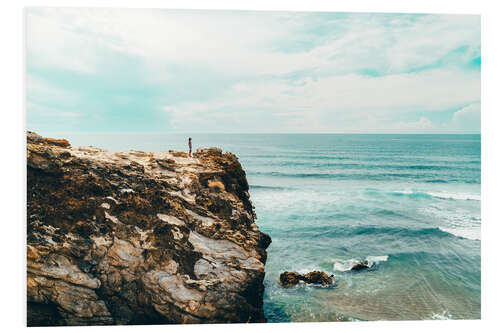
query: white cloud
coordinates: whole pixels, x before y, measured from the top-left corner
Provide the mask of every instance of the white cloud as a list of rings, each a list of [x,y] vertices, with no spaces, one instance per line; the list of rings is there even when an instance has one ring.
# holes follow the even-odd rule
[[[64,20],[64,17],[55,18],[50,15],[35,15],[28,11],[26,22],[26,35],[27,57],[28,63],[40,67],[45,67],[63,69],[86,73],[95,73],[97,69],[97,54],[94,52],[97,45],[95,40],[66,27],[60,20]]]
[[[194,123],[205,124],[210,123],[218,113],[226,114],[228,109],[238,116],[238,110],[266,110],[267,126],[274,125],[274,131],[284,127],[292,131],[306,128],[312,131],[366,130],[387,128],[388,124],[393,123],[391,116],[396,115],[400,116],[414,112],[418,112],[451,109],[480,100],[480,79],[478,73],[468,72],[434,70],[410,74],[399,74],[380,77],[368,77],[354,74],[316,79],[304,79],[301,86],[282,80],[278,80],[247,83],[239,83],[225,94],[208,101],[183,103],[171,108],[172,123],[178,127],[186,129]],[[423,129],[431,124],[424,118],[416,123],[408,122],[408,126]],[[218,127],[216,122],[213,126]]]
[[[469,46],[470,51],[479,54],[480,36],[479,16],[448,15],[410,16],[356,14],[329,20],[306,13],[280,12],[261,12],[181,11],[134,9],[47,8],[28,11],[27,42],[30,60],[38,64],[49,65],[85,72],[96,72],[100,61],[99,51],[109,50],[142,58],[150,70],[147,74],[157,78],[168,77],[168,65],[184,65],[196,68],[207,68],[213,71],[235,75],[278,75],[306,69],[315,70],[320,74],[347,73],[366,68],[395,73],[404,71],[410,68],[432,64],[451,51],[463,45]],[[284,43],[292,44],[317,40],[317,44],[294,52],[286,52],[279,47]],[[312,32],[303,32],[312,25],[329,32],[320,39]]]
[[[461,131],[480,132],[481,126],[481,103],[473,103],[461,109],[453,114],[451,125],[452,128]]]
[[[412,113],[454,109],[480,101],[480,72],[460,69],[463,64],[480,55],[480,16],[454,15],[430,15],[426,16],[381,14],[357,14],[328,17],[322,14],[283,12],[241,12],[120,9],[46,8],[27,10],[27,63],[35,67],[68,70],[100,76],[120,56],[133,57],[143,72],[138,81],[162,88],[174,84],[188,70],[192,76],[208,72],[215,77],[230,77],[231,89],[215,89],[212,98],[196,99],[189,94],[163,106],[170,117],[170,122],[179,131],[210,129],[221,132],[233,128],[238,131],[303,131],[318,132],[341,131],[363,131],[401,128],[427,130],[440,127],[427,118],[403,117]],[[459,130],[465,126],[468,113],[464,111],[453,116],[453,128]],[[372,77],[361,75],[364,70],[383,75]]]

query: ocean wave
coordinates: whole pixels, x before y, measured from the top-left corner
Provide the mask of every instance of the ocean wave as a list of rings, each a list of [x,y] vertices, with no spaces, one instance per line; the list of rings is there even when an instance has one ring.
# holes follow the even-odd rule
[[[242,159],[269,159],[284,158],[291,159],[289,158],[295,159],[318,160],[345,160],[352,159],[351,157],[341,156],[319,155],[294,154],[258,154],[254,155],[250,154],[242,155]]]
[[[305,234],[312,238],[339,238],[363,236],[364,237],[375,237],[388,236],[400,238],[419,238],[423,236],[440,238],[451,237],[455,237],[451,233],[444,231],[437,227],[413,229],[400,227],[360,226],[339,228],[334,226],[325,226],[313,227],[309,226],[306,228],[297,228],[289,232],[288,237],[292,237],[294,236],[301,237]]]
[[[245,164],[250,165],[273,167],[305,167],[308,169],[325,169],[332,168],[339,169],[362,170],[366,169],[373,170],[387,170],[398,171],[402,170],[421,171],[447,171],[451,170],[472,171],[477,171],[481,169],[474,167],[465,167],[462,165],[445,165],[423,164],[418,165],[401,163],[402,164],[394,164],[377,163],[377,161],[366,161],[352,160],[341,162],[334,160],[308,160],[286,159],[270,159],[265,161],[245,161]]]
[[[385,192],[374,190],[369,189],[365,191],[368,194],[386,194],[394,196],[405,196],[415,198],[435,198],[455,200],[472,200],[479,201],[481,200],[481,196],[477,194],[463,193],[458,193],[436,192],[425,192],[405,190],[406,191],[391,191]]]
[[[431,228],[411,229],[386,227],[384,228],[368,227],[358,228],[352,235],[378,235],[382,234],[387,235],[396,235],[400,237],[413,237],[417,238],[423,236],[432,236],[441,238],[446,237],[457,237],[472,240],[480,240],[480,228],[474,227],[441,227]]]
[[[247,176],[263,176],[281,178],[291,178],[295,179],[299,178],[308,179],[312,178],[319,179],[346,180],[357,180],[380,181],[403,180],[409,180],[428,183],[457,183],[478,184],[481,182],[465,177],[451,178],[446,180],[442,179],[434,179],[437,175],[416,171],[412,173],[386,172],[364,172],[359,169],[355,169],[359,172],[295,172],[271,171],[248,171]],[[324,170],[327,171],[333,171],[331,170]]]
[[[407,197],[416,198],[432,198],[432,196],[428,193],[424,192],[408,191],[391,191],[386,193],[392,196],[403,197],[403,196]]]
[[[443,199],[464,200],[472,200],[479,201],[481,200],[481,196],[477,194],[457,193],[448,193],[444,192],[440,193],[434,192],[429,192],[428,194],[434,197],[442,198]]]
[[[293,188],[277,186],[258,185],[249,185],[249,188],[252,189],[272,190],[288,190]]]
[[[318,173],[287,173],[274,171],[266,172],[257,171],[253,172],[249,171],[246,175],[270,176],[275,177],[280,177],[301,178],[333,178],[337,176],[341,176],[346,174],[340,174]]]
[[[402,178],[419,179],[427,177],[426,175],[417,173],[348,173],[302,173],[284,172],[274,171],[249,171],[246,175],[263,176],[281,177],[294,178],[329,178],[333,179],[366,180],[383,180],[397,178]]]
[[[378,235],[382,234],[389,235],[395,235],[403,237],[419,237],[425,235],[441,237],[444,237],[448,236],[448,233],[444,232],[438,228],[428,228],[414,229],[391,227],[359,227],[352,230],[352,235]]]
[[[366,238],[374,238],[381,239],[382,237],[390,239],[428,239],[435,238],[439,239],[444,238],[460,238],[472,240],[481,240],[480,230],[480,226],[445,226],[422,228],[387,227],[373,226],[334,226],[330,225],[310,226],[297,226],[292,230],[284,229],[280,229],[281,232],[286,232],[289,239],[300,239],[307,237],[314,239],[328,239],[351,238],[357,237]]]
[[[342,272],[351,270],[353,266],[361,261],[364,261],[357,258],[353,258],[351,259],[344,260],[340,259],[332,259],[333,262],[334,260],[333,270],[336,271],[340,271]],[[369,269],[382,262],[388,261],[389,256],[387,255],[384,255],[380,256],[367,256],[365,260],[368,262]]]
[[[455,228],[439,227],[440,230],[447,233],[451,234],[456,237],[463,238],[476,241],[481,240],[481,235],[480,228]]]

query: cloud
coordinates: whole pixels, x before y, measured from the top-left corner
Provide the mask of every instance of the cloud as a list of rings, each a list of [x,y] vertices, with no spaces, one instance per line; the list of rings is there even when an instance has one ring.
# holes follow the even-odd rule
[[[147,74],[161,74],[168,78],[168,65],[191,66],[209,68],[220,73],[230,73],[234,75],[278,75],[307,69],[316,71],[318,75],[344,74],[369,68],[382,73],[397,73],[432,64],[459,47],[465,47],[463,57],[468,59],[480,55],[480,33],[479,16],[454,15],[354,14],[278,12],[214,11],[198,11],[135,9],[48,8],[27,10],[27,39],[28,51],[34,55],[30,60],[37,63],[86,72],[95,72],[100,63],[99,54],[105,50],[137,57],[144,60],[151,69]]]
[[[480,132],[481,126],[481,103],[473,103],[461,109],[454,113],[452,118],[451,125],[452,128],[460,131],[469,132]]]
[[[424,130],[435,129],[435,125],[429,119],[425,117],[421,117],[418,121],[412,122],[400,122],[395,125],[393,129],[404,131],[410,130],[413,131],[419,131]]]
[[[265,111],[266,125],[276,131],[283,131],[283,127],[291,131],[344,131],[348,129],[356,131],[391,128],[391,117],[395,115],[399,117],[419,112],[457,108],[480,100],[480,79],[478,73],[438,70],[431,70],[423,72],[407,74],[397,74],[380,77],[371,77],[353,74],[315,79],[305,78],[300,85],[284,80],[270,80],[248,83],[239,83],[232,87],[227,93],[207,101],[182,103],[175,106],[168,106],[172,123],[179,129],[185,130],[197,123],[201,125],[210,123],[218,113],[225,114],[229,110],[243,120],[239,110],[252,111]],[[215,130],[221,131],[224,123],[214,123]],[[375,118],[379,120],[367,122],[366,119]]]
[[[38,104],[58,109],[68,107],[71,112],[92,113],[101,128],[117,126],[122,123],[129,129],[140,122],[142,129],[159,127],[177,131],[248,132],[269,131],[288,132],[371,131],[397,128],[430,130],[448,122],[459,131],[464,125],[461,114],[437,123],[429,113],[457,109],[480,102],[480,73],[477,67],[470,68],[470,63],[480,58],[480,17],[471,15],[360,14],[327,13],[162,10],[148,9],[36,8],[27,10],[27,61],[29,78],[28,97]],[[37,81],[51,84],[50,92],[45,94]]]

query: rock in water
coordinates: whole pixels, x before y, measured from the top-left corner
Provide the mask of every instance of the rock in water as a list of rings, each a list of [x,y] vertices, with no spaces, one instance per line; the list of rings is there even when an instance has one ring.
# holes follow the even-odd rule
[[[284,286],[292,286],[298,284],[302,279],[302,275],[296,272],[290,272],[286,271],[280,274],[280,283]]]
[[[71,148],[66,140],[47,139],[28,131],[27,146],[27,274],[28,326],[190,323],[266,322],[262,308],[264,268],[267,247],[271,241],[269,236],[259,231],[249,194],[245,173],[235,155],[215,149],[201,150],[189,159],[184,153],[170,152],[149,153],[138,151],[113,153],[94,147]]]
[[[307,283],[318,284],[324,285],[328,285],[333,283],[333,279],[324,272],[318,271],[314,271],[308,273],[304,275],[306,284]]]
[[[370,268],[368,261],[365,260],[357,263],[352,266],[350,270],[353,271],[357,271],[366,269]]]
[[[295,285],[302,281],[306,283],[314,284],[329,285],[333,284],[333,276],[328,276],[325,272],[317,271],[310,272],[303,275],[296,272],[290,272],[286,271],[280,274],[280,283],[286,287]]]

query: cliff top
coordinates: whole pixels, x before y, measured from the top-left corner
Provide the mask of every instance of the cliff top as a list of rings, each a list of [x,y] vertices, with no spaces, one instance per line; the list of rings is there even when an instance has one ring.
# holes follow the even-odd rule
[[[213,322],[263,321],[262,300],[264,265],[270,238],[258,230],[245,174],[236,156],[216,148],[200,149],[190,159],[185,152],[145,152],[133,150],[115,153],[94,147],[73,147],[64,139],[44,138],[33,132],[27,132],[28,194],[28,301],[28,322],[36,326],[43,317],[54,324],[75,324]]]

